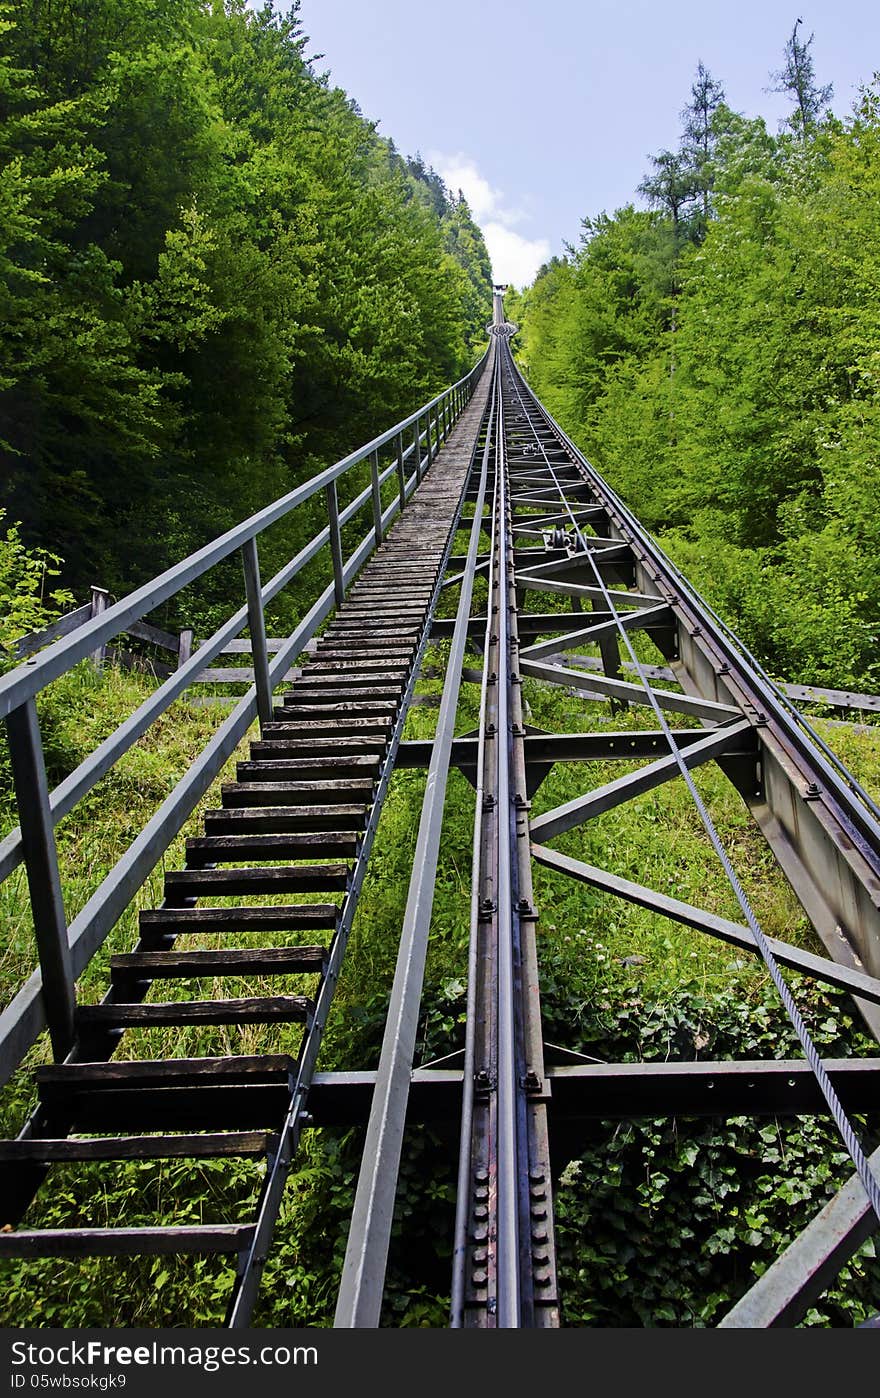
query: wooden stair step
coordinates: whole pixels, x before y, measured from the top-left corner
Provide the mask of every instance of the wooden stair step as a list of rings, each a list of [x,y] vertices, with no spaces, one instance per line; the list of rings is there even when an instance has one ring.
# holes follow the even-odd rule
[[[190,869],[166,872],[165,887],[166,900],[182,897],[221,896],[282,893],[286,891],[313,892],[346,890],[350,869],[347,864],[291,865],[255,868],[206,869]]]
[[[317,690],[331,693],[336,690],[368,696],[377,692],[393,691],[400,692],[405,686],[409,667],[387,664],[367,672],[351,670],[341,665],[338,669],[324,671],[322,667],[310,665],[297,677],[292,688],[287,692],[300,695],[306,691]]]
[[[33,1074],[41,1090],[55,1089],[64,1091],[85,1087],[91,1090],[116,1090],[127,1084],[140,1088],[149,1085],[274,1082],[286,1083],[297,1068],[296,1060],[287,1054],[233,1055],[213,1057],[133,1060],[114,1059],[89,1062],[50,1064],[37,1067]]]
[[[366,638],[372,640],[372,645],[360,645],[356,637],[352,637],[346,628],[336,633],[329,631],[311,643],[311,648],[303,652],[310,660],[322,658],[327,652],[339,651],[341,659],[349,657],[365,663],[388,656],[399,655],[404,662],[411,655],[421,630],[418,626],[402,628],[403,634],[399,636],[383,633],[375,636],[367,627],[361,626],[361,630]]]
[[[321,643],[335,650],[363,655],[375,653],[380,656],[391,647],[396,650],[405,649],[412,655],[418,645],[422,632],[422,627],[404,628],[384,623],[371,629],[362,624],[351,622],[344,625],[336,632],[326,634]]]
[[[291,932],[304,930],[335,930],[339,916],[339,908],[334,904],[287,905],[222,908],[166,908],[140,911],[139,922],[142,935],[173,935],[250,932]]]
[[[211,976],[285,974],[321,974],[326,966],[327,950],[324,946],[299,946],[262,948],[231,948],[183,951],[136,952],[111,956],[110,961],[111,977],[115,985],[118,981],[197,978]]]
[[[339,624],[345,628],[359,627],[363,630],[389,632],[398,633],[408,630],[420,633],[428,612],[428,604],[422,604],[415,607],[390,601],[382,606],[364,604],[351,606],[339,619]]]
[[[182,1227],[102,1228],[26,1230],[0,1233],[0,1257],[38,1258],[43,1257],[125,1256],[183,1254],[227,1254],[240,1252],[252,1242],[255,1232],[254,1225],[190,1225]]]
[[[350,610],[347,603],[345,608],[331,620],[322,635],[321,640],[352,627],[363,630],[371,635],[370,619],[361,612]],[[376,618],[384,631],[396,630],[402,633],[409,632],[416,632],[420,629],[421,617],[396,617],[385,614]]]
[[[334,719],[317,718],[313,715],[268,722],[263,728],[263,738],[269,741],[276,741],[288,738],[331,737],[335,738],[354,737],[369,737],[386,741],[392,722],[391,716],[368,716],[361,718],[350,715],[341,715]]]
[[[366,641],[373,639],[375,644],[388,645],[390,640],[401,641],[405,638],[417,639],[421,632],[421,625],[408,619],[387,617],[377,617],[368,619],[362,615],[339,616],[325,634],[325,637],[350,640],[354,634]]]
[[[404,572],[398,569],[385,568],[370,577],[363,576],[353,585],[346,599],[346,604],[359,597],[386,596],[398,596],[421,601],[431,599],[432,585],[426,572]]]
[[[380,752],[332,751],[326,754],[315,754],[305,742],[299,753],[269,754],[264,757],[255,757],[252,750],[250,758],[237,764],[238,779],[242,780],[242,771],[249,776],[265,772],[269,778],[283,768],[295,774],[302,774],[304,780],[314,780],[376,777],[382,768],[382,757]]]
[[[396,603],[414,610],[423,608],[429,605],[434,587],[418,588],[400,583],[392,583],[353,589],[346,600],[345,613],[349,613],[354,606],[361,606],[383,608]]]
[[[77,1007],[76,1018],[79,1026],[85,1028],[114,1028],[149,1027],[158,1025],[219,1024],[257,1024],[273,1022],[304,1022],[313,1014],[314,1004],[307,996],[292,996],[250,997],[232,1000],[201,1000],[141,1003],[107,1003]]]
[[[371,804],[374,785],[373,780],[352,778],[320,781],[283,781],[261,782],[253,781],[228,783],[220,787],[223,807],[266,805],[320,805],[326,809],[335,801],[340,805]]]
[[[365,802],[325,806],[300,805],[274,806],[267,804],[229,806],[223,809],[205,812],[204,823],[208,836],[227,834],[280,834],[294,832],[314,833],[324,831],[331,832],[342,830],[361,831],[366,825],[369,805]]]
[[[282,702],[284,708],[316,705],[325,706],[339,702],[350,705],[358,703],[394,702],[403,691],[404,683],[392,679],[368,685],[361,684],[355,679],[350,685],[333,678],[328,681],[320,680],[313,685],[304,685],[298,680],[295,688],[285,693]]]
[[[354,753],[353,754],[303,755],[294,754],[269,756],[242,761],[237,766],[237,778],[239,782],[261,779],[265,781],[301,776],[306,779],[377,777],[383,764],[379,755]]]
[[[252,761],[295,760],[300,757],[311,758],[342,756],[374,756],[380,765],[387,747],[387,740],[384,736],[336,738],[331,736],[312,738],[270,738],[253,741],[250,747]]]
[[[68,1085],[41,1088],[42,1109],[64,1120],[64,1128],[86,1133],[142,1134],[148,1131],[167,1133],[206,1131],[255,1130],[279,1130],[290,1105],[291,1089],[288,1081],[221,1081],[116,1084],[97,1090],[85,1086]]]
[[[302,720],[313,721],[320,719],[339,725],[339,731],[344,733],[346,720],[387,716],[390,722],[396,715],[399,708],[399,698],[373,701],[363,699],[328,701],[315,694],[310,702],[284,704],[273,709],[273,720],[277,722]]]
[[[365,657],[359,646],[355,645],[345,648],[331,642],[326,644],[322,643],[315,650],[308,666],[309,671],[314,665],[323,670],[339,669],[344,670],[352,666],[365,673],[383,668],[387,664],[396,664],[408,669],[411,663],[414,650],[414,646],[386,645],[375,648]]]
[[[230,1132],[120,1136],[42,1138],[0,1142],[0,1163],[50,1163],[66,1161],[100,1161],[265,1156],[277,1139],[271,1132]]]
[[[297,1069],[296,1060],[287,1055],[231,1055],[221,1058],[146,1060],[118,1060],[45,1066],[36,1073],[41,1106],[50,1118],[63,1120],[65,1130],[142,1134],[147,1131],[169,1132],[278,1130],[289,1108],[292,1083]]]
[[[442,551],[431,545],[426,544],[424,553],[417,566],[405,566],[391,559],[381,560],[381,564],[374,572],[362,574],[353,584],[350,595],[355,595],[359,589],[382,590],[390,585],[409,589],[414,592],[430,595],[433,580],[442,559]]]
[[[440,556],[426,541],[423,567],[403,566],[390,559],[376,561],[380,564],[371,575],[363,574],[355,581],[346,597],[346,609],[352,600],[360,594],[367,592],[384,592],[391,586],[420,595],[426,594],[430,597],[433,579],[439,566]]]
[[[189,838],[186,842],[186,860],[188,868],[201,867],[207,864],[247,864],[253,861],[288,859],[293,860],[315,860],[333,857],[355,859],[358,847],[358,834],[354,831],[321,831],[234,835],[213,835]]]

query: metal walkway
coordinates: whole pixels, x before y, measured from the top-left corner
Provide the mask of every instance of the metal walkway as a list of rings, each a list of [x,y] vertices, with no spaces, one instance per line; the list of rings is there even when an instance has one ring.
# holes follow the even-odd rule
[[[0,1256],[224,1252],[237,1267],[228,1324],[248,1325],[285,1187],[304,1125],[366,1120],[366,1135],[336,1313],[337,1327],[378,1326],[406,1121],[460,1120],[450,1319],[452,1327],[558,1327],[565,1310],[556,1272],[551,1151],[554,1132],[596,1119],[830,1112],[854,1161],[855,1177],[725,1319],[724,1326],[792,1324],[798,1320],[880,1219],[877,1156],[869,1162],[848,1116],[880,1107],[880,1058],[820,1061],[779,968],[788,966],[851,993],[874,1037],[880,1030],[880,813],[534,398],[511,358],[501,298],[497,297],[489,353],[480,371],[288,500],[325,490],[329,525],[289,566],[329,548],[334,580],[270,666],[261,609],[288,578],[261,586],[253,531],[224,537],[243,550],[248,606],[193,657],[193,674],[227,643],[232,623],[249,624],[258,684],[228,721],[171,817],[152,830],[88,913],[66,929],[50,830],[72,795],[46,792],[32,699],[41,685],[17,670],[0,683],[0,712],[7,714],[41,957],[42,986],[22,993],[0,1023],[6,1075],[47,1021],[58,1061],[37,1071],[39,1106],[17,1140],[0,1144],[8,1216]],[[543,1042],[532,862],[728,943],[766,963],[802,1044],[804,1060],[594,1064]],[[248,1155],[267,1167],[252,1221],[183,1227],[16,1230],[54,1161]],[[376,1069],[321,1074],[319,1046],[394,766],[425,767],[427,779],[384,1039]],[[684,780],[743,913],[737,923],[554,849],[556,837],[674,778]],[[413,1070],[449,770],[457,766],[476,788],[466,1044],[450,1061]],[[829,953],[824,958],[764,936],[690,772],[714,761],[738,790]],[[142,914],[138,946],[111,959],[109,993],[99,1006],[77,1006],[72,983],[241,735],[259,711],[261,735],[187,850],[186,868],[166,875],[163,907]],[[131,1036],[152,1026],[239,1025],[279,1025],[277,1055],[150,1059],[123,1056]],[[563,687],[633,713],[629,731],[542,732],[524,722],[523,681]],[[532,818],[531,801],[554,764],[619,761],[644,765]],[[434,740],[403,742],[403,728],[430,640],[450,642]],[[161,581],[86,627],[87,635],[44,651],[43,683],[173,587]],[[202,999],[199,984],[222,978],[310,977],[308,991]],[[456,719],[468,645],[482,655],[479,727],[458,736]],[[359,460],[370,462],[371,485],[341,508],[335,483]],[[346,562],[339,530],[362,509],[372,513],[372,531]],[[662,653],[664,680],[638,658],[641,634]],[[279,704],[272,692],[296,655],[309,657]],[[187,950],[187,938],[208,932],[224,939],[214,950]],[[455,588],[456,618],[436,617],[440,595]]]

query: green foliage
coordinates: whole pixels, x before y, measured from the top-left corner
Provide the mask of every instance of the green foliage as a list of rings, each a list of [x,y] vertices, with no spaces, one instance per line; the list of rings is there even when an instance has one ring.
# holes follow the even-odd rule
[[[522,359],[538,392],[648,527],[654,530],[695,582],[776,673],[789,680],[868,688],[877,683],[877,618],[880,613],[880,540],[876,502],[880,488],[880,382],[878,354],[880,244],[874,212],[880,193],[880,96],[869,86],[846,124],[810,109],[795,132],[772,137],[760,119],[748,120],[713,98],[701,153],[706,221],[697,238],[678,208],[651,214],[627,208],[585,222],[581,246],[542,270],[526,297]]]
[[[562,1170],[555,1197],[562,1294],[567,1325],[713,1327],[852,1172],[851,1163],[832,1126],[821,1117],[662,1119],[603,1125],[596,1140]],[[607,989],[596,1011],[597,1033],[584,1042],[604,1057],[632,1060],[796,1057],[795,1039],[772,988],[749,1000],[738,981],[707,999],[688,992],[656,1003],[631,988]],[[806,1318],[806,1325],[853,1326],[875,1313],[880,1267],[870,1242],[858,1252]],[[837,992],[817,989],[796,976],[796,992],[820,1051],[831,1057],[852,1042],[852,1023]]]
[[[17,525],[8,525],[4,534],[0,534],[0,667],[13,663],[15,642],[22,636],[46,628],[73,600],[71,594],[63,588],[48,589],[48,580],[59,576],[61,559],[42,548],[30,549],[24,545]],[[0,525],[6,512],[0,508]]]

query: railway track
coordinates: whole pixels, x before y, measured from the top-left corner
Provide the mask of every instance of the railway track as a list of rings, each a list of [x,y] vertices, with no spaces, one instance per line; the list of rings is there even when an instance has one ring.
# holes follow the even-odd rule
[[[51,834],[57,808],[46,789],[32,700],[40,685],[17,671],[0,683],[0,707],[7,717],[41,960],[42,986],[19,992],[0,1034],[10,1071],[47,1021],[57,1061],[35,1071],[37,1106],[17,1138],[0,1143],[5,1201],[0,1257],[227,1254],[236,1276],[226,1323],[248,1325],[302,1130],[327,1122],[364,1120],[366,1134],[336,1312],[337,1327],[378,1326],[406,1122],[459,1121],[450,1325],[473,1328],[557,1327],[563,1319],[553,1232],[553,1134],[591,1121],[640,1116],[831,1112],[854,1162],[854,1181],[727,1318],[725,1325],[792,1323],[878,1222],[877,1158],[869,1161],[847,1114],[880,1108],[880,1059],[820,1061],[778,967],[787,966],[850,992],[875,1037],[880,1029],[880,823],[873,807],[535,399],[515,367],[499,296],[486,365],[416,416],[411,448],[400,425],[359,455],[372,469],[368,489],[340,511],[335,485],[346,463],[317,479],[327,496],[328,526],[313,547],[330,549],[334,579],[269,669],[261,611],[278,579],[262,587],[252,532],[224,548],[242,547],[245,571],[256,686],[231,717],[193,787],[193,803],[258,712],[261,733],[187,847],[185,868],[166,873],[163,906],[141,913],[138,945],[110,958],[108,991],[100,1005],[78,1004],[73,982],[173,833],[170,816],[133,856],[84,923],[66,927]],[[533,863],[762,957],[775,979],[804,1051],[805,1061],[598,1064],[544,1043]],[[385,1034],[377,1067],[322,1074],[319,1049],[391,776],[398,767],[425,767],[428,776]],[[246,1157],[262,1171],[258,1199],[249,1221],[42,1229],[19,1226],[58,1162]],[[687,783],[743,911],[736,923],[553,849],[556,837],[675,778]],[[413,1069],[449,770],[460,767],[476,789],[465,1046],[449,1061]],[[821,957],[764,936],[689,773],[714,761],[745,801],[829,953]],[[525,722],[523,681],[560,686],[632,713],[629,731],[543,732]],[[127,1050],[152,1029],[252,1026],[277,1031],[278,1052],[155,1058]],[[430,641],[450,642],[435,739],[405,742],[403,729]],[[78,639],[53,646],[40,663],[48,679],[133,614],[126,598]],[[556,762],[580,764],[584,790],[569,802],[532,817],[531,800]],[[479,727],[458,736],[456,716],[468,645],[482,656]],[[346,563],[339,530],[359,507],[372,511],[371,535]],[[632,638],[650,639],[676,683],[653,679]],[[645,764],[597,788],[589,764],[620,760]],[[260,994],[205,993],[225,981],[259,983]],[[455,588],[456,617],[437,617],[440,596]],[[577,668],[577,652],[596,648],[603,668]],[[277,680],[298,655],[297,677],[279,697]],[[454,552],[461,530],[469,531],[467,552]],[[398,485],[400,520],[386,497]],[[485,578],[486,607],[474,602]]]

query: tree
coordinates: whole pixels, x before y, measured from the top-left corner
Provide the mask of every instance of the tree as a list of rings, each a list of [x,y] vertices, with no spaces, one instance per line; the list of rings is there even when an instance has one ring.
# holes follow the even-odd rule
[[[769,91],[788,94],[796,106],[790,121],[793,129],[804,142],[815,127],[822,112],[833,95],[833,85],[818,86],[815,79],[813,59],[810,51],[815,35],[811,34],[809,40],[803,42],[798,35],[798,30],[803,21],[799,17],[795,23],[790,37],[785,46],[783,68],[770,74],[774,86]]]
[[[691,100],[681,113],[684,124],[682,144],[682,151],[691,163],[697,196],[701,202],[701,224],[698,237],[704,237],[711,210],[711,192],[713,184],[712,159],[717,139],[717,128],[714,118],[725,98],[723,85],[715,80],[700,60],[691,90]]]
[[[654,174],[645,176],[638,186],[638,192],[644,195],[652,205],[665,211],[671,219],[677,232],[683,222],[683,215],[696,198],[698,187],[695,173],[685,152],[664,150],[656,156],[650,157],[654,168]]]

